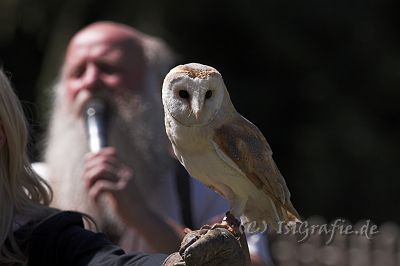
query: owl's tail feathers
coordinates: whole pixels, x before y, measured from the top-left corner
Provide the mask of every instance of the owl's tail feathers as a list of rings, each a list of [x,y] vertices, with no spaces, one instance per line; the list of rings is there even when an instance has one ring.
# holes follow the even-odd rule
[[[290,228],[293,227],[295,227],[297,223],[302,223],[302,222],[298,216],[296,216],[293,214],[289,212],[286,213],[287,217],[284,222],[285,222],[285,225]]]
[[[296,225],[297,223],[301,223],[300,217],[299,215],[290,202],[287,202],[289,203],[284,205],[282,204],[277,204],[271,200],[273,208],[273,212],[271,214],[271,211],[266,211],[265,216],[269,218],[269,223],[268,223],[271,228],[276,231],[280,229],[282,226],[286,226],[290,227]]]
[[[289,200],[284,204],[279,204],[281,212],[278,216],[278,218],[280,226],[284,225],[290,228],[296,226],[296,224],[297,224],[302,222],[300,217],[298,213],[294,207],[293,206],[290,200]],[[275,230],[279,230],[278,229],[273,226]]]
[[[263,197],[261,202],[258,197],[258,199],[250,198],[246,203],[244,211],[241,217],[241,222],[244,227],[246,232],[251,234],[256,233],[261,233],[268,230],[270,227],[274,230],[278,230],[280,226],[286,224],[293,215],[283,208],[276,205],[274,201],[267,197]]]
[[[287,223],[301,223],[300,216],[296,210],[293,206],[290,200],[288,202],[281,207],[284,215],[283,216],[283,221],[285,221]]]
[[[260,233],[265,231],[270,228],[276,231],[280,230],[284,226],[292,227],[301,222],[300,217],[297,212],[294,208],[290,201],[285,204],[280,204],[270,198],[266,198],[262,203],[259,200],[255,201],[249,200],[246,205],[244,213],[244,216],[241,217],[241,221],[244,226],[246,231],[250,233]]]

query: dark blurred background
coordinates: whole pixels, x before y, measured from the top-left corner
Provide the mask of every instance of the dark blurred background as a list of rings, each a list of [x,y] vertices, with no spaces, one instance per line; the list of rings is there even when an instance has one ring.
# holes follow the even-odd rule
[[[400,213],[392,212],[400,202],[400,157],[397,153],[400,146],[400,18],[397,14],[400,4],[386,0],[372,0],[368,1],[346,0],[327,1],[321,0],[302,1],[274,0],[243,1],[231,0],[209,1],[110,0],[0,0],[0,63],[8,73],[25,107],[33,132],[31,152],[33,161],[39,159],[37,143],[45,129],[48,94],[47,90],[56,76],[68,40],[79,28],[97,20],[111,20],[131,25],[146,33],[161,37],[181,56],[179,63],[198,62],[213,66],[221,72],[237,110],[261,129],[274,151],[274,157],[290,188],[294,204],[303,217],[319,214],[329,220],[342,216],[354,223],[361,219],[370,219],[379,224],[388,220],[400,222]]]

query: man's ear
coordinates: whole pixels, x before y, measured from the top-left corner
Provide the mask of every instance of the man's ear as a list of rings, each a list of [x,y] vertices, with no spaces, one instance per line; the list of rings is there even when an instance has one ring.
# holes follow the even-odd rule
[[[1,149],[4,145],[6,141],[6,139],[3,126],[2,125],[1,123],[0,126],[0,147]]]

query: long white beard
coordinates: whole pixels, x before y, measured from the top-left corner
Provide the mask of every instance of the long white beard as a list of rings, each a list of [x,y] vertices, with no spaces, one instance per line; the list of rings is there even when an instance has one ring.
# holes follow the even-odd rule
[[[162,176],[173,168],[173,162],[168,152],[168,143],[164,128],[161,99],[157,93],[151,91],[157,89],[156,84],[149,83],[150,77],[147,83],[151,88],[143,88],[139,95],[126,90],[125,94],[121,95],[110,103],[112,108],[109,127],[109,144],[116,148],[119,158],[133,169],[135,180],[146,196],[151,197],[152,191],[157,191],[156,187],[162,185]],[[54,206],[63,209],[74,210],[86,213],[92,216],[100,227],[113,241],[118,242],[125,231],[125,226],[114,212],[108,195],[103,195],[100,201],[100,207],[93,206],[88,199],[87,192],[82,178],[84,155],[89,152],[83,118],[76,118],[67,102],[59,100],[65,95],[58,95],[50,125],[47,147],[45,154],[45,160],[49,168],[49,177],[54,193]],[[58,88],[59,92],[65,91],[64,88]]]

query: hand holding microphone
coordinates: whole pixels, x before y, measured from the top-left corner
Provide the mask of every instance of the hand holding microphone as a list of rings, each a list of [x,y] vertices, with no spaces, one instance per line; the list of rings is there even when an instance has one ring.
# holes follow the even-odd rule
[[[89,101],[84,110],[84,115],[89,146],[91,153],[87,154],[85,158],[84,167],[82,176],[86,186],[89,198],[103,207],[101,195],[106,192],[112,197],[114,205],[115,211],[121,218],[129,224],[137,224],[143,215],[143,209],[148,209],[145,197],[135,182],[133,169],[118,158],[116,147],[108,147],[108,132],[109,106],[101,99],[96,98]]]

